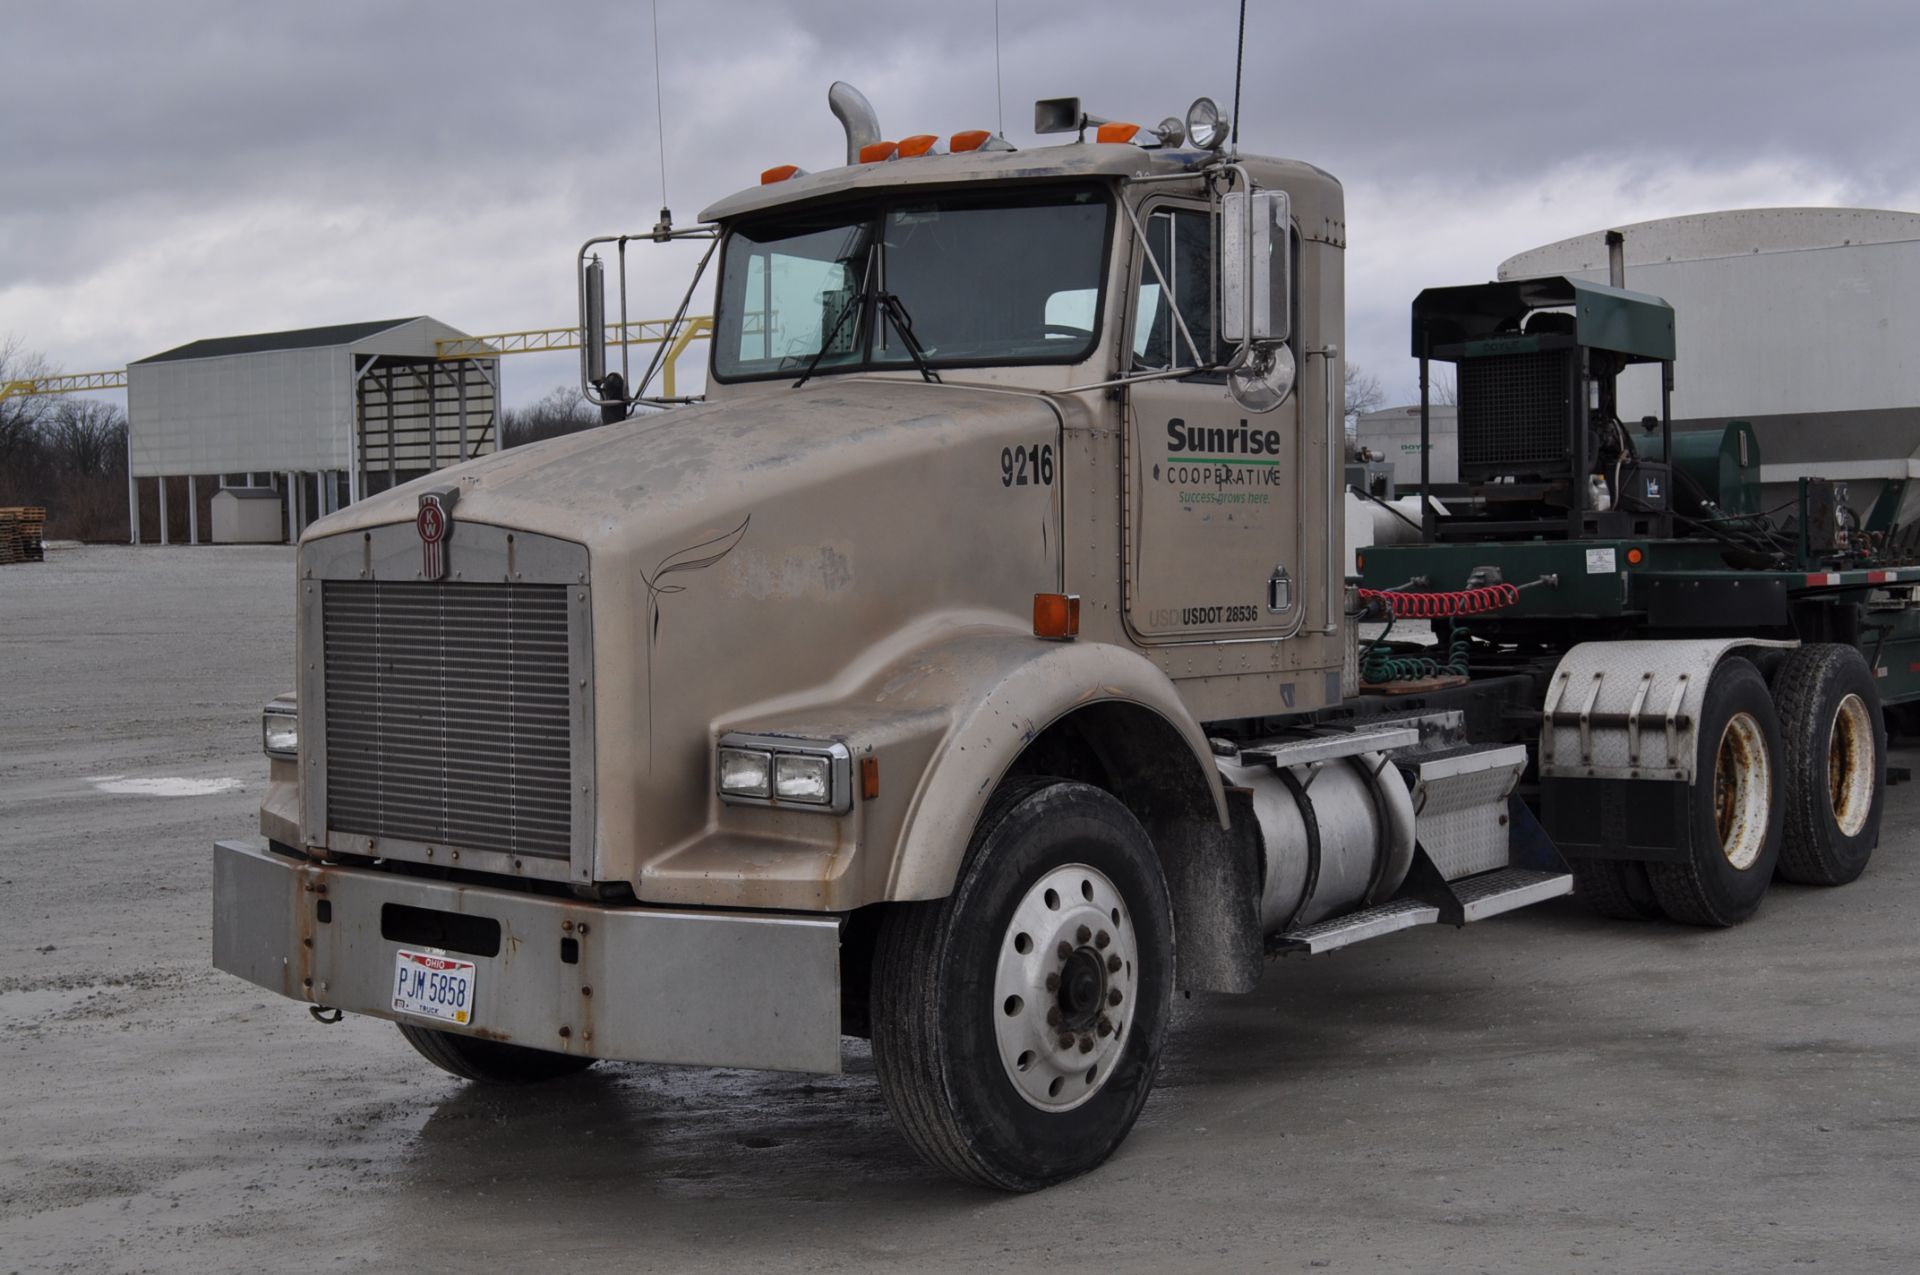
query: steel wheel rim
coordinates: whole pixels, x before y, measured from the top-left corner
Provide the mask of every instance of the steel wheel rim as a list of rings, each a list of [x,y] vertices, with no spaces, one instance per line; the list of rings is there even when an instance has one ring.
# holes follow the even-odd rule
[[[1764,847],[1769,827],[1771,802],[1770,759],[1765,737],[1757,720],[1748,712],[1737,712],[1727,721],[1716,750],[1712,793],[1714,819],[1722,853],[1736,870],[1752,868]]]
[[[1829,733],[1828,750],[1828,792],[1831,812],[1842,835],[1852,837],[1860,834],[1869,819],[1877,773],[1873,724],[1865,702],[1859,695],[1848,693],[1837,706]]]
[[[1029,1104],[1044,1111],[1063,1112],[1079,1106],[1103,1089],[1129,1035],[1137,1000],[1138,950],[1129,910],[1118,889],[1104,873],[1086,864],[1067,864],[1047,872],[1031,885],[1019,902],[1000,938],[991,1010],[1000,1060],[1017,1093]]]

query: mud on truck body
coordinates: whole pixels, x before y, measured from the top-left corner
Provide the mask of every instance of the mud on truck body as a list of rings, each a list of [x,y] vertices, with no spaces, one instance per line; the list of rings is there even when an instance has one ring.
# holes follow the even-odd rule
[[[1748,916],[1774,873],[1836,883],[1857,875],[1877,838],[1885,746],[1874,643],[1909,641],[1908,572],[1821,545],[1792,545],[1729,490],[1670,503],[1680,470],[1611,419],[1611,376],[1633,359],[1672,367],[1673,313],[1654,298],[1548,280],[1526,295],[1422,295],[1417,353],[1559,361],[1461,381],[1462,454],[1481,400],[1547,439],[1517,474],[1492,453],[1475,490],[1440,493],[1420,544],[1366,551],[1362,582],[1343,574],[1343,202],[1340,184],[1309,164],[1232,154],[1210,101],[1150,132],[1094,120],[1071,98],[1039,103],[1038,129],[1077,132],[1071,143],[1019,152],[985,133],[884,143],[864,98],[835,85],[849,164],[817,175],[780,167],[694,226],[616,240],[708,237],[719,264],[705,401],[469,461],[318,521],[298,548],[298,693],[268,706],[264,844],[217,845],[214,963],[296,1001],[390,1019],[428,1060],[474,1081],[540,1081],[608,1059],[836,1072],[845,1036],[870,1038],[883,1096],[905,1138],[932,1164],[989,1187],[1030,1190],[1093,1168],[1123,1140],[1150,1092],[1176,990],[1251,991],[1276,954],[1322,952],[1424,923],[1464,924],[1575,889],[1609,912],[1725,926]],[[585,376],[613,418],[642,395],[590,339]],[[1388,617],[1426,617],[1433,643],[1358,634]],[[582,249],[583,322],[603,323],[599,263]],[[1591,519],[1599,475],[1625,494]]]

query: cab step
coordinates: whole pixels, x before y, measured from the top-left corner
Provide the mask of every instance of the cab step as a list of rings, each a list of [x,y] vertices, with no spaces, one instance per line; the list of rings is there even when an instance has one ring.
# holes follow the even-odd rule
[[[1440,919],[1440,908],[1419,899],[1401,898],[1369,908],[1281,933],[1268,940],[1269,954],[1297,952],[1319,954],[1416,926],[1435,923]]]
[[[1448,882],[1452,905],[1443,907],[1444,918],[1454,924],[1470,923],[1574,892],[1574,879],[1571,873],[1508,867]]]

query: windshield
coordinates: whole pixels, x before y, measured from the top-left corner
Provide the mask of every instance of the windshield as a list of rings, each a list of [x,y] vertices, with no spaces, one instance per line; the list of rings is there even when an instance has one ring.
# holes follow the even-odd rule
[[[913,365],[913,357],[894,322],[875,303],[883,293],[895,296],[931,367],[1071,362],[1087,357],[1097,337],[1110,216],[1110,202],[1099,188],[1072,187],[1009,196],[925,195],[778,219],[733,229],[724,244],[713,348],[714,373],[722,381],[797,375],[819,356],[818,372]]]

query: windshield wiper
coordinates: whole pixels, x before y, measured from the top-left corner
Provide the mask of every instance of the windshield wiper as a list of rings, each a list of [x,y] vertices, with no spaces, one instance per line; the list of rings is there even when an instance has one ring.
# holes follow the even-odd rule
[[[820,348],[810,360],[800,376],[791,387],[798,390],[811,378],[826,355],[833,347],[833,342],[847,319],[868,297],[868,293],[864,290],[849,297],[822,343]]]
[[[875,297],[883,313],[899,335],[903,345],[926,382],[941,383],[941,378],[931,367],[924,349],[913,332],[911,321],[903,303],[894,293],[880,293]]]

